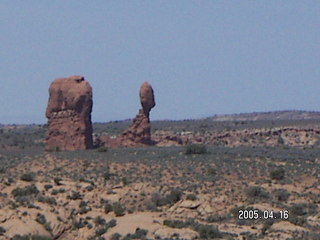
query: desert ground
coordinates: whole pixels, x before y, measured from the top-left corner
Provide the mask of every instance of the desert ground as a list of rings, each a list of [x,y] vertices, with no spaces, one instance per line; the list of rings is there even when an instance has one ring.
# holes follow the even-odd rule
[[[0,239],[43,239],[76,240],[131,239],[299,239],[320,240],[320,122],[316,119],[219,119],[208,118],[197,120],[171,121],[152,121],[152,137],[158,144],[154,146],[134,148],[117,148],[97,147],[91,150],[71,151],[44,151],[44,141],[47,129],[47,125],[0,125]],[[118,121],[106,123],[93,123],[95,137],[104,135],[117,136],[130,125],[130,121]]]

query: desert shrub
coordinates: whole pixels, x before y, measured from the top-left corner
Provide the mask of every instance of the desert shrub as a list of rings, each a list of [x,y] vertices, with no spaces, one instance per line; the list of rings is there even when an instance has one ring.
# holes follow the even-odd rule
[[[113,235],[112,233],[111,240],[120,240],[121,238],[121,234],[117,233],[114,233]]]
[[[125,209],[119,202],[115,202],[112,207],[113,211],[114,212],[116,216],[121,216],[125,215]]]
[[[81,201],[79,205],[79,209],[80,208],[86,207],[88,203],[85,201]]]
[[[47,231],[51,233],[52,232],[52,228],[50,222],[46,222],[44,225],[44,227]]]
[[[275,190],[273,194],[275,199],[278,201],[283,201],[283,202],[287,201],[290,195],[290,193],[285,189],[278,189],[276,190]]]
[[[264,188],[257,186],[252,186],[248,188],[247,188],[245,192],[248,199],[248,200],[253,201],[260,199],[265,199],[269,198],[269,194]]]
[[[31,237],[27,235],[22,236],[18,234],[16,235],[15,235],[10,239],[13,240],[31,240]]]
[[[171,204],[173,204],[181,200],[181,198],[183,194],[183,192],[182,191],[178,189],[175,189],[173,190],[167,195],[166,196],[167,201]]]
[[[221,233],[216,226],[208,225],[201,225],[196,229],[199,234],[199,237],[202,239],[209,239],[222,238],[222,234]]]
[[[54,179],[54,183],[58,186],[62,185],[61,182],[62,179],[59,177],[55,177]]]
[[[162,206],[170,204],[173,204],[181,200],[183,193],[182,191],[178,189],[174,189],[168,194],[164,197],[163,197],[157,192],[153,193],[151,197],[151,201],[157,206]]]
[[[56,189],[53,189],[51,192],[51,195],[56,195],[60,192]]]
[[[85,190],[90,191],[94,190],[94,187],[91,185],[89,185],[85,187]]]
[[[127,178],[125,177],[124,176],[121,180],[123,185],[125,186],[129,184],[129,182]]]
[[[274,221],[273,219],[270,219],[266,220],[263,224],[261,231],[262,235],[265,235],[268,229],[271,229],[269,228],[273,225]]]
[[[108,152],[108,147],[99,147],[98,149],[97,147],[97,152]]]
[[[35,220],[39,223],[43,225],[47,222],[45,216],[43,214],[39,213],[38,213]]]
[[[276,169],[270,172],[270,178],[274,180],[280,180],[284,179],[285,175],[285,170],[283,168],[280,168]]]
[[[180,220],[164,220],[163,223],[163,225],[167,226],[171,228],[185,228],[189,226],[188,223],[185,222]]]
[[[22,196],[35,195],[39,193],[39,191],[35,185],[33,184],[28,186],[27,186],[23,188],[18,188],[20,187],[13,189],[15,190],[12,190],[11,194],[15,197]]]
[[[146,240],[146,236],[148,232],[148,230],[137,228],[134,234],[127,234],[122,240],[140,239],[144,240],[145,238]]]
[[[100,227],[95,230],[95,234],[98,236],[100,236],[107,232],[108,229],[104,226],[102,227]]]
[[[218,215],[218,214],[216,215],[211,215],[206,218],[206,222],[212,223],[215,222],[221,222],[227,219],[227,216],[222,215]]]
[[[0,236],[2,236],[6,231],[3,227],[0,226]]]
[[[291,215],[301,216],[314,214],[317,213],[317,205],[313,203],[295,203],[297,204],[293,204],[289,209]]]
[[[82,200],[83,198],[83,196],[79,193],[81,192],[76,191],[72,191],[71,195],[70,195],[66,198],[73,200]]]
[[[197,198],[195,194],[189,194],[186,196],[186,200],[190,200],[193,201],[197,200]]]
[[[50,184],[45,184],[44,187],[46,191],[47,191],[52,188],[54,187]]]
[[[290,213],[294,215],[301,216],[306,215],[307,211],[305,209],[305,205],[303,204],[295,204],[291,206],[290,209]]]
[[[35,179],[35,173],[31,172],[26,172],[28,173],[25,173],[20,176],[20,180],[28,182],[34,181]]]
[[[73,228],[75,229],[79,229],[84,227],[88,224],[87,220],[86,220],[82,218],[80,218],[80,219],[73,222]]]
[[[104,211],[105,213],[109,213],[109,212],[113,211],[113,208],[111,204],[107,202],[105,203],[104,204]]]
[[[52,205],[56,205],[57,203],[55,199],[56,198],[44,196],[43,195],[39,195],[37,198],[38,201],[44,203],[46,203]]]
[[[14,199],[16,199],[16,203],[17,202],[24,205],[27,204],[31,203],[30,202],[30,200],[29,196],[19,196]]]
[[[100,216],[96,216],[98,217],[94,218],[93,222],[94,222],[96,226],[103,225],[107,224],[106,223],[106,220]]]
[[[79,210],[79,214],[82,215],[87,213],[92,210],[91,209],[90,207],[89,207],[81,207]]]
[[[295,225],[302,226],[307,222],[307,221],[305,217],[302,217],[292,214],[290,215],[289,216],[288,221]]]
[[[210,176],[215,176],[217,173],[216,169],[215,169],[211,167],[209,167],[207,171],[207,174]]]
[[[111,221],[107,223],[108,228],[111,228],[116,226],[117,225],[117,221],[114,219],[111,220]]]
[[[185,154],[189,155],[192,154],[203,154],[207,153],[207,149],[206,145],[200,144],[190,144],[185,147]]]

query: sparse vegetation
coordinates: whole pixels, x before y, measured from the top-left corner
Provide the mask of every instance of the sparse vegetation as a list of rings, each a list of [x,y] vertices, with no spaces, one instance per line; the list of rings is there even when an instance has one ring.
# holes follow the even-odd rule
[[[34,145],[29,137],[33,139],[41,139],[30,132],[24,136],[24,142],[19,142],[18,130],[4,131],[0,138],[4,140],[1,144],[12,141],[16,146],[12,150],[0,149],[0,181],[2,188],[0,195],[1,207],[0,211],[19,212],[19,218],[24,221],[30,219],[40,221],[43,228],[50,232],[57,223],[72,228],[65,231],[71,234],[88,233],[90,239],[140,239],[146,239],[146,232],[142,229],[127,235],[110,234],[110,228],[117,225],[116,219],[109,219],[114,215],[123,217],[118,223],[120,229],[124,218],[139,215],[165,216],[171,220],[159,221],[167,227],[175,228],[179,232],[183,227],[196,231],[200,239],[235,239],[239,238],[252,239],[282,236],[283,232],[271,226],[279,221],[251,220],[238,220],[240,210],[254,210],[261,204],[266,207],[289,210],[289,217],[286,221],[303,228],[306,232],[286,230],[286,237],[291,240],[296,239],[318,239],[317,229],[320,199],[319,194],[313,190],[318,188],[319,165],[320,153],[319,148],[311,142],[303,148],[287,146],[291,139],[286,132],[281,133],[284,142],[277,142],[278,134],[269,141],[276,146],[252,145],[252,141],[264,140],[269,136],[260,136],[257,130],[256,140],[248,136],[238,139],[240,146],[225,147],[222,142],[212,145],[204,145],[207,151],[200,153],[195,153],[199,150],[191,150],[187,153],[188,146],[174,147],[123,148],[104,151],[98,150],[43,153],[38,144]],[[208,136],[217,132],[230,133],[234,130],[256,129],[262,127],[273,129],[290,123],[305,126],[300,122],[257,122],[243,121],[218,123],[206,120],[200,122],[187,120],[183,124],[179,122],[166,123],[156,122],[153,128],[164,129],[174,132],[193,135],[189,130],[202,132]],[[125,129],[125,123],[113,123],[109,125],[99,124],[99,131],[121,132],[117,124]],[[230,224],[237,230],[245,227],[247,232],[232,233],[219,229]],[[41,239],[40,236],[16,236],[16,239]],[[6,240],[6,229],[0,227],[0,233]],[[148,237],[154,238],[153,232],[149,232]],[[44,216],[49,216],[50,224]],[[186,216],[195,216],[192,220]],[[155,217],[154,224],[159,224]],[[35,217],[34,212],[41,214]],[[220,224],[218,228],[212,224]]]
[[[193,201],[197,200],[197,198],[195,194],[189,194],[186,196],[186,200],[190,200]]]
[[[258,201],[256,200],[268,199],[270,195],[264,188],[257,186],[254,186],[247,188],[245,192],[246,192],[247,200],[251,202]]]
[[[40,192],[39,191],[35,185],[33,184],[28,186],[27,186],[23,188],[16,188],[12,191],[12,195],[15,197],[23,196],[36,195]]]
[[[270,172],[270,178],[274,180],[280,180],[284,179],[285,175],[285,170],[282,168],[278,168]]]
[[[206,145],[198,144],[192,144],[187,146],[186,146],[185,150],[185,154],[189,155],[192,154],[203,154],[207,153],[207,149]]]
[[[30,182],[35,180],[35,173],[31,172],[27,172],[29,173],[25,173],[21,175],[20,179],[23,181]]]
[[[119,202],[115,202],[112,207],[112,209],[116,216],[124,216],[125,214],[125,209]]]
[[[2,236],[6,231],[3,227],[0,226],[0,236]]]

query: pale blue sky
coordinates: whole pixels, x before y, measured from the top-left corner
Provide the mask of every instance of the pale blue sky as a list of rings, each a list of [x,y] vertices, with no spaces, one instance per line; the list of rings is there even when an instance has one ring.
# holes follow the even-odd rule
[[[45,123],[46,119],[44,114],[48,98],[48,87],[53,79],[76,74],[83,75],[93,86],[94,102],[92,120],[100,122],[133,118],[137,113],[140,106],[138,95],[139,87],[143,81],[149,81],[154,88],[157,106],[151,112],[151,119],[175,119],[198,118],[221,114],[292,109],[307,110],[320,110],[320,0],[313,0],[243,0],[177,1],[137,0],[119,1],[95,0],[91,1],[73,0],[64,1],[34,0],[0,0],[0,123]]]

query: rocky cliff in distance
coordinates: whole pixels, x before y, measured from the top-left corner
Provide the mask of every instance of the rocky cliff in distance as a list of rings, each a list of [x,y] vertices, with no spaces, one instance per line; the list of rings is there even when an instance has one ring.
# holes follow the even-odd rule
[[[89,149],[93,147],[92,134],[91,114],[92,108],[92,89],[89,83],[81,76],[72,76],[67,78],[59,78],[54,80],[51,84],[49,90],[49,99],[46,112],[46,116],[48,119],[48,130],[46,140],[46,150],[74,150]]]
[[[312,111],[287,110],[283,110],[285,111],[281,111],[259,112],[247,113],[231,114],[217,115],[210,118],[208,119],[211,119],[215,121],[257,121],[272,120],[276,121],[277,120],[303,120],[320,119],[320,112]]]

